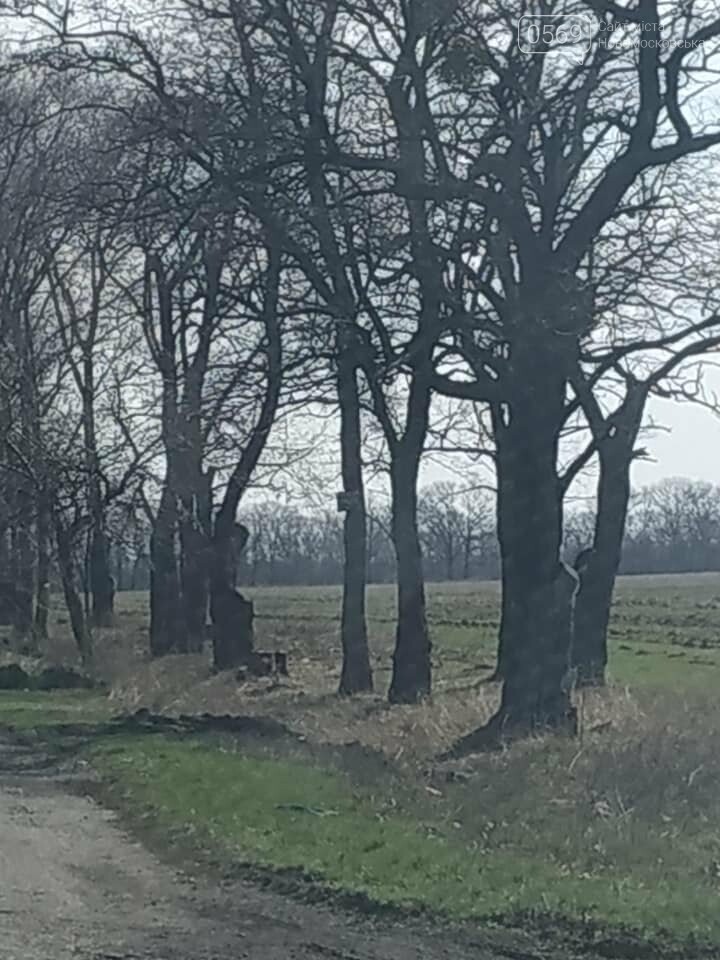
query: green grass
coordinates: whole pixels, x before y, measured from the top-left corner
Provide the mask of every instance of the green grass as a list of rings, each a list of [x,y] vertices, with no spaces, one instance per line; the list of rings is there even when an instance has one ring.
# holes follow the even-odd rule
[[[47,727],[67,723],[95,723],[109,717],[112,713],[108,699],[90,691],[32,692],[0,691],[0,726],[11,726],[17,729],[29,729]]]
[[[434,795],[413,798],[413,787],[399,790],[390,781],[370,783],[361,789],[346,773],[318,766],[302,757],[239,753],[228,745],[178,741],[156,737],[107,742],[94,748],[92,762],[113,784],[112,793],[121,806],[166,835],[220,855],[227,862],[240,862],[275,869],[294,868],[335,889],[364,894],[381,903],[428,908],[461,919],[511,916],[518,911],[558,912],[577,921],[592,919],[609,926],[628,925],[652,936],[669,930],[675,937],[695,936],[720,942],[719,887],[712,865],[720,844],[716,829],[699,825],[677,841],[661,816],[655,824],[586,814],[548,803],[557,784],[554,779],[563,757],[550,751],[523,772],[531,778],[518,790],[517,769],[496,769],[494,779]]]

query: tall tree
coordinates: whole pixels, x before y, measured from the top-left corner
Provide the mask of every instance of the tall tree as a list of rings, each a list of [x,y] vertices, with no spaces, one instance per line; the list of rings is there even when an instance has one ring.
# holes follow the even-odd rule
[[[647,204],[648,173],[720,143],[718,129],[693,127],[688,100],[679,92],[692,66],[693,49],[704,41],[706,59],[716,51],[720,18],[660,9],[655,0],[644,0],[620,10],[613,4],[596,4],[610,24],[622,21],[629,32],[651,23],[658,34],[670,32],[690,42],[669,51],[653,45],[610,45],[603,43],[604,29],[589,38],[586,62],[579,66],[561,52],[540,48],[537,56],[524,56],[510,31],[515,5],[498,1],[482,10],[459,6],[453,17],[458,32],[446,64],[458,91],[472,92],[485,109],[481,151],[469,176],[427,185],[425,193],[436,197],[443,189],[477,204],[486,219],[479,219],[478,256],[466,269],[482,302],[471,331],[457,334],[459,348],[470,361],[476,389],[461,383],[444,387],[492,403],[497,460],[507,658],[501,706],[486,732],[465,746],[512,732],[547,727],[575,729],[575,715],[567,677],[569,658],[564,629],[565,609],[557,608],[562,522],[558,467],[559,439],[565,421],[567,385],[597,318],[595,256],[599,245],[610,251],[616,231],[626,229],[627,217]],[[615,278],[623,280],[626,251],[620,250],[612,263]]]

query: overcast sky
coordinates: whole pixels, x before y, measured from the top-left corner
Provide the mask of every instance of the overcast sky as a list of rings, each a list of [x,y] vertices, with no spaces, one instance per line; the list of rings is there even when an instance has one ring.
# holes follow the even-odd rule
[[[680,404],[667,401],[655,400],[650,404],[651,414],[656,423],[666,426],[668,431],[655,432],[646,436],[640,445],[647,446],[655,462],[637,462],[633,470],[633,486],[641,486],[669,476],[678,476],[700,479],[720,484],[720,416],[716,416],[707,410],[690,404]],[[718,374],[714,379],[720,379]]]
[[[638,442],[638,446],[648,449],[650,459],[635,462],[632,472],[632,485],[636,489],[670,477],[680,477],[720,484],[720,414],[716,415],[701,406],[656,398],[649,401],[645,421],[647,426]],[[442,463],[435,457],[425,457],[420,483],[427,484],[439,481],[452,481],[461,485],[465,478],[471,484],[475,478],[492,482],[490,471],[481,472],[474,466],[470,467],[462,457],[449,457]],[[592,500],[595,492],[595,471],[592,467],[575,485],[572,492],[572,501]],[[718,369],[710,369],[705,375],[705,385],[709,394],[714,391],[720,400],[720,355],[718,355]],[[382,483],[377,483],[378,489],[382,489]]]

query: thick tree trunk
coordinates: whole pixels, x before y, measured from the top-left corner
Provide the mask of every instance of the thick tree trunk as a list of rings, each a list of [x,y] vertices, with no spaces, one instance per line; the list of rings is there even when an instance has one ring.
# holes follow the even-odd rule
[[[518,600],[525,584],[515,582],[523,573],[522,569],[517,569],[514,560],[520,545],[520,536],[509,531],[506,525],[502,533],[499,533],[500,542],[507,545],[503,553],[501,568],[501,614],[496,667],[491,679],[493,681],[502,681],[507,674],[507,659],[514,645],[521,644],[524,626],[524,611]],[[498,500],[502,499],[503,494],[499,493]]]
[[[415,703],[431,693],[431,645],[427,622],[421,543],[419,535],[417,509],[417,487],[419,463],[419,452],[414,456],[405,456],[399,450],[391,466],[392,494],[392,531],[397,563],[398,617],[395,649],[393,659],[393,673],[389,696],[391,703]]]
[[[505,618],[502,655],[503,689],[500,709],[489,725],[494,732],[539,730],[553,728],[576,731],[576,717],[568,684],[574,580],[560,563],[562,535],[562,504],[557,473],[558,441],[564,413],[565,378],[561,370],[554,369],[553,356],[528,351],[513,358],[513,401],[497,426],[499,485],[499,533],[503,566],[509,560],[504,581],[505,593],[503,611]],[[513,468],[512,479],[502,472]]]
[[[167,482],[163,489],[150,541],[150,647],[152,655],[157,657],[177,652],[185,652],[187,648],[186,637],[182,618],[180,584],[176,550],[177,512],[174,495]]]
[[[526,612],[522,601],[526,589],[527,569],[527,551],[525,517],[517,508],[518,500],[526,496],[522,474],[526,468],[524,462],[524,444],[518,443],[503,419],[503,411],[497,407],[493,411],[493,430],[496,444],[497,502],[497,520],[498,538],[501,549],[501,615],[496,668],[491,680],[502,681],[508,674],[508,660],[514,647],[522,645],[526,621]]]
[[[583,577],[583,583],[576,602],[572,662],[576,675],[576,682],[579,687],[603,686],[606,680],[607,654],[607,637],[616,572],[616,567],[599,558],[593,556]]]
[[[226,502],[216,516],[212,548],[210,608],[213,627],[212,632],[214,668],[219,671],[254,665],[254,642],[253,625],[254,613],[253,604],[245,599],[235,588],[235,555],[241,551],[246,544],[249,534],[246,528],[234,522],[234,509],[229,509]]]
[[[104,518],[101,511],[95,518],[90,537],[89,556],[89,583],[91,598],[92,621],[95,626],[102,627],[112,626],[114,615],[115,584],[110,569],[110,556],[108,539],[104,527]]]
[[[338,348],[338,393],[341,417],[341,451],[343,486],[349,497],[344,518],[344,553],[341,634],[343,658],[339,692],[342,696],[372,691],[373,681],[368,644],[366,617],[367,535],[367,524],[361,452],[361,421],[355,364],[351,350],[347,345],[340,344]]]
[[[180,523],[181,561],[181,582],[182,604],[188,652],[199,652],[203,649],[206,632],[208,601],[208,546],[207,537],[199,527],[197,514],[188,517]]]
[[[246,667],[255,668],[257,658],[254,652],[254,633],[253,629],[254,609],[252,602],[247,600],[237,590],[216,590],[213,595],[213,663],[215,670],[221,671]]]
[[[86,670],[91,671],[93,666],[93,647],[92,636],[84,610],[78,584],[79,580],[75,562],[72,553],[72,547],[70,535],[59,515],[56,514],[54,520],[55,532],[58,555],[58,562],[63,588],[64,596],[70,619],[73,634],[80,654],[82,665]]]
[[[572,659],[579,686],[601,686],[605,683],[608,658],[607,639],[615,582],[621,559],[624,534],[630,496],[630,475],[634,445],[641,418],[641,412],[614,435],[606,439],[599,445],[600,469],[593,551],[582,577],[582,585],[576,601]]]
[[[574,600],[576,581],[562,564],[558,563],[551,579],[537,577],[533,585],[528,584],[528,593],[524,606],[526,639],[522,645],[512,645],[508,654],[500,709],[491,722],[491,727],[500,732],[531,732],[557,728],[573,734],[577,732],[577,715],[572,703],[568,676]]]
[[[186,448],[178,459],[176,472],[181,514],[179,527],[181,552],[181,593],[188,652],[199,652],[203,649],[206,638],[209,594],[210,534],[211,494],[209,490],[211,479],[202,469],[202,441],[195,426],[187,426],[184,441]]]
[[[373,691],[373,679],[370,661],[367,635],[365,590],[366,586],[366,521],[364,497],[361,491],[357,496],[357,501],[350,504],[344,519],[344,555],[341,630],[343,657],[339,692],[342,696]]]

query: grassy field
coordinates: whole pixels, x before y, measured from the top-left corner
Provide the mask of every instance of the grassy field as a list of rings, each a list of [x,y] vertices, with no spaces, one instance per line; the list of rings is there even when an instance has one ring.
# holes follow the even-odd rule
[[[610,633],[611,677],[614,682],[650,685],[712,686],[717,681],[709,667],[720,668],[720,573],[619,578]],[[492,670],[499,626],[499,586],[495,583],[447,583],[428,586],[429,623],[434,644],[434,666],[440,689],[466,678],[477,679],[479,673]],[[305,655],[327,657],[329,649],[339,657],[337,638],[339,614],[339,590],[332,588],[266,589],[259,588],[247,590],[259,613],[258,634],[264,644],[285,643]],[[389,675],[394,621],[394,589],[377,585],[370,588],[368,598],[370,631],[377,651],[376,670]]]
[[[190,856],[210,853],[217,861],[301,873],[328,888],[364,895],[379,903],[426,908],[460,918],[517,920],[518,916],[558,915],[586,930],[632,927],[646,939],[693,937],[720,945],[720,705],[717,694],[720,665],[720,575],[623,579],[618,587],[611,632],[610,688],[582,697],[583,734],[577,741],[537,738],[496,754],[472,757],[455,764],[436,764],[432,758],[453,740],[487,718],[497,702],[497,687],[483,682],[492,666],[498,622],[498,590],[495,584],[431,585],[428,592],[435,667],[435,694],[429,704],[391,709],[385,702],[394,625],[392,588],[372,587],[369,595],[370,629],[378,694],[347,701],[337,699],[339,590],[328,588],[248,590],[256,605],[258,647],[290,652],[290,678],[241,684],[232,676],[213,676],[204,657],[174,657],[152,664],[145,655],[144,596],[122,595],[117,626],[98,639],[100,669],[113,688],[109,700],[84,696],[0,695],[0,719],[26,727],[141,707],[167,712],[252,714],[277,718],[302,737],[273,741],[228,737],[125,736],[101,739],[92,746],[92,761],[110,786],[108,798],[163,843],[177,844]],[[72,652],[62,635],[55,642],[55,655]]]

